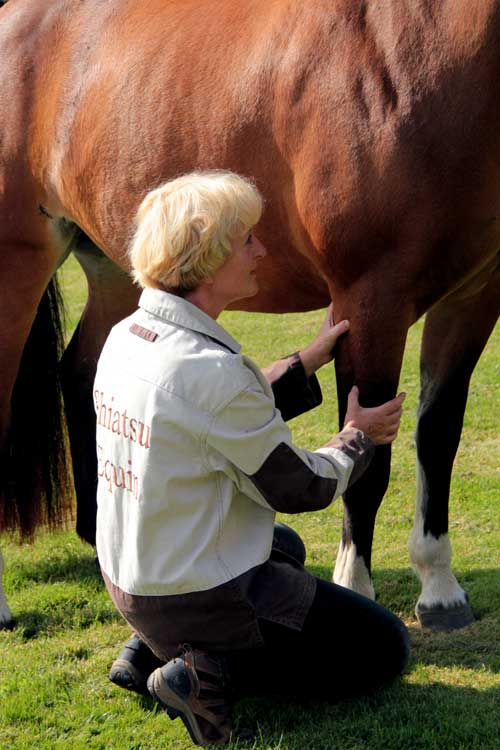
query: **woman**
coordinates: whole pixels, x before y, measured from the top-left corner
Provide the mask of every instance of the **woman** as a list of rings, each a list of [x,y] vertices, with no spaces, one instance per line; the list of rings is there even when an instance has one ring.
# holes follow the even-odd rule
[[[238,343],[215,321],[228,304],[258,293],[257,267],[267,252],[252,231],[260,218],[263,200],[252,183],[227,171],[185,175],[149,193],[140,206],[130,254],[135,281],[144,289],[137,312],[114,327],[100,357],[94,390],[97,416],[98,490],[97,548],[103,576],[114,603],[136,632],[131,646],[143,654],[123,660],[136,674],[135,688],[140,688],[140,663],[147,675],[155,663],[143,655],[152,652],[160,665],[149,676],[147,688],[172,717],[181,716],[195,744],[227,743],[232,732],[227,713],[227,697],[268,691],[334,698],[368,692],[401,672],[408,657],[408,638],[403,624],[387,610],[355,593],[313,577],[303,567],[305,552],[300,538],[292,530],[274,525],[275,512],[292,513],[324,509],[365,471],[376,444],[391,443],[398,433],[404,394],[379,407],[366,410],[359,405],[356,387],[350,393],[345,428],[314,453],[297,448],[284,421],[322,401],[315,371],[331,359],[336,340],[348,330],[347,320],[332,327],[328,316],[318,336],[303,350],[277,362],[263,372],[241,352]]]

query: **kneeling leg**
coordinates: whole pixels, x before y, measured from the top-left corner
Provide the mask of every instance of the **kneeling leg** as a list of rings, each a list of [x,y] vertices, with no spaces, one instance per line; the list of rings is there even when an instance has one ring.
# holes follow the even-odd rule
[[[333,583],[317,579],[317,590],[302,630],[298,631],[270,621],[260,620],[259,624],[265,645],[261,648],[226,654],[229,664],[231,685],[236,696],[279,694],[335,701],[368,694],[397,677],[403,672],[409,657],[409,637],[405,626],[394,614],[370,599]]]

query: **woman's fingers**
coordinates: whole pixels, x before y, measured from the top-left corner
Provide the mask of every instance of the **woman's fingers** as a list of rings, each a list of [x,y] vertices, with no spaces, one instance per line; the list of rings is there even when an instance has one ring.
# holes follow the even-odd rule
[[[406,397],[406,393],[402,392],[395,398],[383,404],[380,408],[384,410],[384,413],[388,415],[390,414],[397,413],[402,414],[402,405]]]
[[[378,406],[365,408],[359,404],[359,391],[357,386],[353,386],[349,394],[346,415],[346,421],[361,429],[376,444],[388,444],[393,442],[399,431],[401,418],[403,411],[403,405],[406,395],[403,391],[394,399]]]
[[[337,339],[341,335],[347,331],[349,327],[349,320],[343,320],[329,328],[327,332],[328,336],[332,338]]]
[[[332,346],[335,346],[339,338],[346,333],[349,329],[350,324],[348,320],[344,320],[337,324],[331,329],[333,333]]]

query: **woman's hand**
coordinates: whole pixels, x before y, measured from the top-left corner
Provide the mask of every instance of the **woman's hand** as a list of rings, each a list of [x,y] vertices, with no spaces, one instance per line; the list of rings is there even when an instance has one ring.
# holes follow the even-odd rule
[[[398,434],[402,412],[402,404],[407,394],[401,393],[395,398],[377,407],[369,408],[361,407],[358,400],[359,396],[359,389],[354,385],[349,394],[344,427],[350,426],[359,429],[372,440],[374,444],[379,445],[392,443]]]
[[[320,330],[314,340],[309,345],[299,352],[307,377],[310,377],[318,369],[332,360],[334,355],[334,348],[339,337],[344,334],[349,330],[349,321],[344,320],[335,325],[333,323],[333,305],[331,304],[328,309]]]

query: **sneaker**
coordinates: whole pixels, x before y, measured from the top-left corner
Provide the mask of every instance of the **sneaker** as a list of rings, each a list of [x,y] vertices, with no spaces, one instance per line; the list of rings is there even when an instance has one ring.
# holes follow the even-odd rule
[[[147,679],[153,670],[160,666],[164,662],[156,657],[146,644],[142,641],[138,635],[134,634],[125,644],[117,659],[113,663],[109,675],[109,679],[116,685],[122,688],[141,694],[147,694]]]
[[[147,680],[147,686],[150,693],[163,707],[171,719],[180,717],[186,727],[193,742],[201,746],[225,744],[234,737],[228,718],[228,707],[225,694],[225,676],[221,660],[200,650],[185,646],[181,655],[154,671]]]

